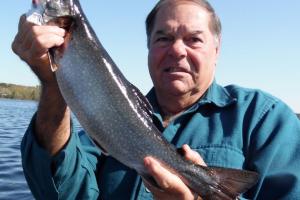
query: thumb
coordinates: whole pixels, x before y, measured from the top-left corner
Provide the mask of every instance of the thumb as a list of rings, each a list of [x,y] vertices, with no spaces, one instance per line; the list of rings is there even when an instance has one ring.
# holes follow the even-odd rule
[[[186,159],[191,161],[196,164],[204,166],[208,166],[206,164],[198,152],[195,151],[190,148],[189,145],[185,144],[184,144],[181,149],[181,151],[183,155]]]

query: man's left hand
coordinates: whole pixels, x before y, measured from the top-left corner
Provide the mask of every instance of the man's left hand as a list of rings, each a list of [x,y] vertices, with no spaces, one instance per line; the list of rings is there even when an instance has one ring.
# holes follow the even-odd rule
[[[154,199],[159,200],[170,200],[168,199],[177,200],[175,199],[182,200],[189,200],[202,199],[186,185],[184,183],[175,173],[171,171],[167,168],[161,163],[155,159],[149,156],[149,157],[144,158],[144,163],[150,174],[152,175],[159,187],[159,188],[156,187],[144,180],[143,181],[146,187],[153,193]],[[188,145],[182,145],[182,152],[185,158],[197,164],[206,166],[203,160],[199,154],[191,149]]]

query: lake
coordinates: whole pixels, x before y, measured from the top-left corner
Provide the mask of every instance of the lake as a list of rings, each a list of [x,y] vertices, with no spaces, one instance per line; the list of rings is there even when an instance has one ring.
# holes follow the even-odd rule
[[[29,123],[31,118],[37,107],[37,103],[33,101],[13,100],[0,98],[0,199],[11,200],[20,199],[24,200],[30,199],[34,199],[31,194],[29,190],[25,179],[23,173],[21,162],[20,145],[22,137]]]
[[[21,163],[20,144],[23,136],[29,123],[32,116],[36,110],[37,106],[37,102],[31,101],[21,100],[1,99],[0,97],[0,200],[14,200],[19,199],[26,200],[30,200],[34,199],[29,189],[28,188],[27,183],[24,177]],[[78,123],[75,119],[74,122],[76,129],[80,129],[80,125]]]

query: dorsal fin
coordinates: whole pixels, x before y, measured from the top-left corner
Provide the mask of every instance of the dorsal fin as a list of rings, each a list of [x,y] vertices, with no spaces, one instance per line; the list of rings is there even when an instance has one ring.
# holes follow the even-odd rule
[[[133,93],[136,98],[136,102],[139,107],[143,112],[144,115],[152,122],[153,109],[151,105],[147,99],[140,91],[138,88],[129,82],[128,81],[129,86],[131,89]]]

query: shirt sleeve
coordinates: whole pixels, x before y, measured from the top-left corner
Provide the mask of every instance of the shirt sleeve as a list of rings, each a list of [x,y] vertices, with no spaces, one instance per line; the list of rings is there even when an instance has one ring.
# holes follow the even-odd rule
[[[34,136],[34,126],[35,116],[34,116],[23,138],[21,145],[22,162],[24,174],[32,193],[36,199],[97,199],[99,192],[96,177],[96,171],[98,163],[98,160],[101,154],[94,144],[83,131],[76,133],[72,131],[71,136],[65,147],[55,156],[51,157],[49,153],[38,144]]]
[[[290,108],[280,101],[262,109],[262,113],[251,135],[251,141],[249,145],[249,168],[259,172],[260,174],[260,179],[256,187],[252,188],[245,196],[251,197],[251,199],[279,199],[283,200],[300,199],[300,172],[299,168],[300,164],[300,121]]]

